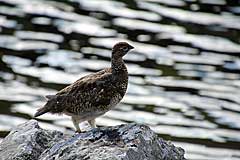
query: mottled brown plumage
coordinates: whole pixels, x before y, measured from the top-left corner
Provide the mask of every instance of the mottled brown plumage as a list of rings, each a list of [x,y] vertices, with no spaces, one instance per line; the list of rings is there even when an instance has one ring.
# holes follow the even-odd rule
[[[55,95],[50,95],[46,96],[47,102],[43,107],[38,110],[34,117],[37,117],[43,114],[48,112],[53,113],[62,113],[71,116],[73,123],[76,128],[78,132],[80,132],[79,123],[87,120],[93,128],[95,125],[95,118],[105,113],[111,109],[118,104],[125,94],[127,88],[128,82],[128,74],[126,66],[123,61],[122,57],[127,54],[127,52],[134,48],[126,42],[120,42],[113,46],[112,52],[111,67],[89,75],[83,77],[78,80],[72,84],[61,90]]]

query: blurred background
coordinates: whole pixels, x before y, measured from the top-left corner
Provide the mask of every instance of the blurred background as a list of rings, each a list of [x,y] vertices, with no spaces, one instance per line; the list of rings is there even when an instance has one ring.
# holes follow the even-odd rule
[[[98,71],[110,65],[111,48],[117,41],[127,41],[136,49],[125,57],[130,76],[128,91],[121,104],[105,115],[97,119],[97,125],[102,126],[109,126],[133,122],[145,124],[149,126],[162,137],[167,140],[171,140],[175,145],[183,147],[186,151],[186,158],[194,160],[231,160],[240,159],[240,48],[240,0],[234,0],[100,0],[0,0],[0,137],[5,137],[11,128],[30,119],[37,109],[45,103],[44,95],[51,94],[89,73]],[[38,118],[43,128],[60,130],[66,132],[73,132],[73,126],[69,117],[46,114]]]

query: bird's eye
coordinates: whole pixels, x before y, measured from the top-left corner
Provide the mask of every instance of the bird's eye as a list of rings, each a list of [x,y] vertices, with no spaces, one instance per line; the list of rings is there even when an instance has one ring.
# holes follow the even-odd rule
[[[123,47],[123,49],[122,47],[123,51],[128,51],[128,47]]]

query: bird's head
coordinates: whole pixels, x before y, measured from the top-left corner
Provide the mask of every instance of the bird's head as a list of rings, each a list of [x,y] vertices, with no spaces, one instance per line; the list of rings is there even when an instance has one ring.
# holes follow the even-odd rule
[[[113,58],[116,59],[122,58],[123,56],[127,54],[127,52],[134,48],[133,46],[132,46],[126,42],[120,42],[118,43],[113,46],[112,55]]]

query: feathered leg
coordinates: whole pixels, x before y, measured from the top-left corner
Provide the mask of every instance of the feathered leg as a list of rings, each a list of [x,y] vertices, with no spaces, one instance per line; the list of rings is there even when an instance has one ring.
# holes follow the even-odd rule
[[[97,128],[95,119],[91,119],[93,120],[88,120],[88,122],[92,128]]]
[[[73,117],[72,116],[72,120],[73,124],[76,129],[76,131],[80,133],[81,131],[79,125],[79,121]]]

